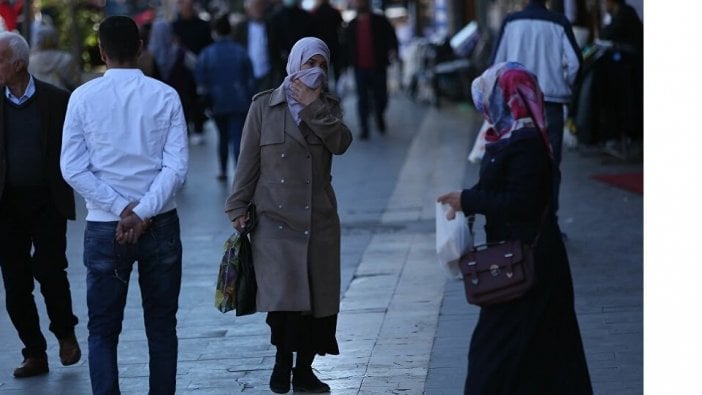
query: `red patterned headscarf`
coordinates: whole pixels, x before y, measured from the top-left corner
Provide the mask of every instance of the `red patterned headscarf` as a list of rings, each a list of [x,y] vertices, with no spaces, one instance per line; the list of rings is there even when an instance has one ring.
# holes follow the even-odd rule
[[[552,151],[549,141],[544,108],[543,94],[538,84],[536,76],[519,63],[513,62],[496,63],[472,82],[472,95],[476,107],[491,126],[486,133],[485,138],[487,143],[509,138],[513,131],[529,126],[533,126],[540,130],[544,142],[550,155]]]

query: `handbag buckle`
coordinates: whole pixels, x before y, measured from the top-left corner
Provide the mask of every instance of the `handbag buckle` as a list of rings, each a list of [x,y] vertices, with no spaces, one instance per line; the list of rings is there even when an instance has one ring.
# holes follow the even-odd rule
[[[512,258],[514,256],[513,253],[507,253],[503,256],[506,258]]]
[[[500,273],[500,270],[498,265],[494,264],[490,266],[490,272],[493,277],[497,277]]]

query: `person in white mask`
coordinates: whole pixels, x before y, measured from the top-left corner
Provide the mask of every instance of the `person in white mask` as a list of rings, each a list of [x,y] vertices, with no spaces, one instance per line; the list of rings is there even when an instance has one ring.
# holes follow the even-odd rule
[[[299,392],[327,392],[330,388],[313,374],[311,367],[315,355],[339,354],[336,336],[336,327],[340,298],[340,226],[335,196],[331,182],[332,155],[342,155],[352,142],[352,134],[343,121],[338,99],[326,93],[329,51],[325,43],[317,38],[307,37],[298,41],[292,48],[286,67],[288,75],[278,88],[262,92],[254,97],[245,122],[238,166],[231,194],[225,203],[225,212],[235,228],[241,231],[247,222],[246,213],[250,202],[256,205],[257,223],[251,235],[252,251],[258,289],[256,304],[258,312],[268,312],[266,321],[271,329],[271,343],[278,348],[269,386],[274,393],[287,393],[290,389],[292,372],[292,390]],[[297,354],[293,369],[293,351]]]

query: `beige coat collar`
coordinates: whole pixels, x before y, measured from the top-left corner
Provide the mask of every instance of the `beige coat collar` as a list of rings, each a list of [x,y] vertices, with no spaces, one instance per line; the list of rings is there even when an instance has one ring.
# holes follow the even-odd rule
[[[302,132],[294,120],[288,108],[283,86],[282,84],[272,92],[269,101],[269,106],[273,107],[281,104],[285,104],[283,125],[285,133],[298,142],[303,145],[308,145]]]

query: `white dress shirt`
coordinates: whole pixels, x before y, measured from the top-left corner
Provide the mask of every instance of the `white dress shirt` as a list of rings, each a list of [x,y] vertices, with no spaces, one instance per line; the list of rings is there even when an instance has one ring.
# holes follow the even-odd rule
[[[34,79],[30,73],[30,76],[28,84],[23,95],[19,98],[14,96],[8,86],[5,87],[5,94],[6,98],[16,105],[20,105],[30,99],[34,94],[36,90]]]
[[[167,85],[144,75],[140,69],[109,69],[102,77],[92,80],[76,89],[70,97],[64,125],[60,165],[63,176],[74,189],[85,198],[88,211],[87,221],[118,221],[120,214],[130,202],[139,202],[133,210],[140,218],[147,219],[176,207],[175,194],[185,181],[188,165],[187,131],[181,103],[175,90]]]
[[[254,73],[254,77],[258,79],[266,75],[271,69],[268,51],[268,38],[266,32],[266,27],[264,22],[250,20],[248,23],[248,41],[247,45],[248,49],[248,54],[252,62]]]

